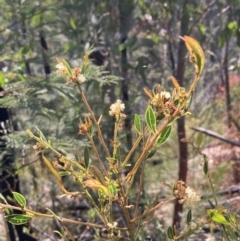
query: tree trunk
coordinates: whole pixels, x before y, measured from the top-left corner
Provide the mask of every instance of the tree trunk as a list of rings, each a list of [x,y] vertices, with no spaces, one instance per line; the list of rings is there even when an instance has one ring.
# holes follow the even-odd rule
[[[122,95],[123,101],[126,105],[125,112],[127,116],[125,120],[125,131],[126,135],[127,147],[129,150],[132,146],[132,134],[131,130],[132,126],[132,112],[129,103],[129,87],[130,81],[127,75],[127,66],[128,62],[127,55],[127,48],[125,45],[121,52],[121,59],[122,79],[123,77],[122,84]],[[127,38],[128,33],[130,29],[132,17],[132,12],[134,8],[134,1],[132,0],[123,0],[119,1],[119,23],[120,27],[121,41],[120,41],[122,45],[126,44]]]
[[[185,124],[185,120],[183,116],[182,118],[178,119],[177,122],[178,143],[179,145],[179,165],[178,180],[181,180],[185,182],[187,177],[187,161],[188,157],[187,144],[186,142],[181,142],[181,138],[186,138]],[[184,86],[184,81],[185,61],[186,49],[183,41],[179,41],[178,55],[176,77],[178,81],[180,86]],[[185,0],[183,4],[182,10],[181,29],[181,36],[183,36],[187,34],[188,33],[189,17],[187,6],[188,4],[188,0]],[[183,210],[183,206],[176,202],[174,208],[173,225],[176,225],[176,227],[180,227],[181,218],[180,214],[181,214]]]

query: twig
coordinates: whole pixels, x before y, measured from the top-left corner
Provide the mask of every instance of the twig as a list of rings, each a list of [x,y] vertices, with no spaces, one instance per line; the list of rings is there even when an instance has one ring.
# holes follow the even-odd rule
[[[202,132],[202,133],[212,137],[218,139],[222,141],[233,145],[233,146],[237,146],[240,147],[240,142],[237,142],[233,140],[223,137],[225,136],[220,135],[217,133],[210,130],[204,129],[206,128],[196,127],[192,127],[193,130],[200,132]]]

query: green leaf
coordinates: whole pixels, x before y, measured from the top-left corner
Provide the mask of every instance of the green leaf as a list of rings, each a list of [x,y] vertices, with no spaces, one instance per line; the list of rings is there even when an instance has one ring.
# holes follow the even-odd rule
[[[169,239],[174,239],[174,232],[172,227],[170,225],[167,230],[167,234]]]
[[[71,17],[70,20],[70,25],[75,31],[77,29],[74,19]]]
[[[89,150],[87,146],[84,148],[84,160],[85,168],[88,169],[89,167]]]
[[[203,133],[202,132],[198,132],[197,138],[196,141],[197,146],[200,147],[203,141]]]
[[[208,199],[209,205],[210,203],[211,208],[215,208],[215,206],[210,199],[209,201]]]
[[[14,197],[14,198],[20,206],[25,207],[26,205],[26,200],[22,194],[21,196],[21,194],[16,192],[12,192]]]
[[[192,220],[192,213],[191,209],[190,209],[187,214],[187,224],[189,224]]]
[[[236,216],[232,213],[231,214],[230,212],[229,217],[230,223],[231,221],[234,225],[238,225],[237,224]]]
[[[205,34],[206,32],[206,26],[203,24],[199,24],[198,27],[202,34]]]
[[[135,114],[134,117],[134,124],[137,131],[139,134],[141,131],[141,121],[139,115]]]
[[[158,146],[162,144],[167,140],[171,133],[172,127],[172,125],[168,125],[162,132],[159,137],[156,143],[156,146]]]
[[[120,44],[118,46],[118,51],[121,52],[126,48],[126,44],[124,43]]]
[[[0,87],[4,87],[5,81],[4,82],[5,78],[5,74],[2,72],[0,72]]]
[[[11,215],[5,216],[6,220],[11,223],[15,225],[21,225],[26,223],[32,219],[32,216],[30,216],[22,214],[13,214]]]
[[[207,176],[208,174],[208,162],[206,161],[204,161],[203,170],[205,175]]]
[[[154,113],[154,112],[151,106],[148,106],[148,107],[145,113],[145,119],[148,126],[153,133],[157,132],[156,131],[156,119]]]
[[[234,32],[237,31],[238,31],[238,25],[236,21],[233,21],[227,24],[229,25],[227,27]]]
[[[47,141],[47,140],[43,133],[41,131],[36,125],[35,128],[36,128],[38,132],[39,138],[45,141],[46,143]]]
[[[59,176],[67,176],[71,174],[70,172],[64,171],[60,171],[59,174]]]
[[[148,159],[154,156],[157,150],[155,149],[151,150],[151,151],[148,155],[146,159]]]
[[[234,231],[231,227],[230,225],[225,225],[226,228],[232,239],[230,240],[234,240],[238,241],[239,240]]]
[[[68,62],[63,59],[64,60],[62,60],[64,65],[67,69],[69,75],[72,76],[72,72],[70,67],[68,63]]]
[[[204,53],[199,43],[193,38],[189,36],[183,36],[185,37],[180,37],[185,43],[191,57],[191,63],[192,61],[195,65],[196,71],[198,76],[199,75],[201,74],[204,67],[205,57],[204,58]]]
[[[157,117],[156,119],[157,121],[158,122],[165,118],[165,116],[163,112],[161,112]]]
[[[186,109],[186,111],[189,110],[190,107],[192,102],[193,96],[193,94],[191,94],[186,103],[185,111]],[[174,100],[174,103],[176,106],[175,102]]]
[[[226,225],[230,225],[230,222],[228,221],[227,220],[218,210],[214,209],[208,209],[207,212],[207,214],[213,222],[214,222]]]

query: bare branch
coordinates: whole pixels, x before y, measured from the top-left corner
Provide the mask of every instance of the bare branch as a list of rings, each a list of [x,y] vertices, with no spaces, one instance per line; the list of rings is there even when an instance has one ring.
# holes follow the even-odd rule
[[[233,146],[237,146],[240,147],[240,142],[237,142],[233,140],[227,138],[221,135],[220,135],[217,133],[210,130],[204,129],[206,128],[196,127],[192,127],[192,129],[196,131],[201,132],[204,134],[205,134],[214,138],[222,141],[233,145]]]

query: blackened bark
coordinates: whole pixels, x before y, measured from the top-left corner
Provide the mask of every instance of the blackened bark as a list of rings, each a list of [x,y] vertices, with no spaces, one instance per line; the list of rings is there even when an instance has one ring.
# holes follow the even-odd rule
[[[51,70],[50,65],[47,58],[46,51],[48,50],[48,46],[44,35],[43,32],[40,32],[39,35],[40,40],[40,44],[43,50],[43,57],[44,71],[46,75],[47,75],[51,74]]]
[[[131,130],[132,126],[132,113],[131,109],[129,105],[129,88],[130,80],[128,79],[127,66],[128,62],[127,55],[127,48],[123,45],[125,44],[127,40],[127,36],[130,29],[132,12],[134,7],[134,3],[133,0],[122,0],[120,1],[119,2],[119,19],[121,38],[121,43],[124,47],[121,52],[121,58],[122,78],[123,78],[122,83],[122,95],[123,101],[126,105],[125,112],[127,116],[125,120],[125,129],[127,145],[127,146],[129,150],[132,146],[132,134]]]

